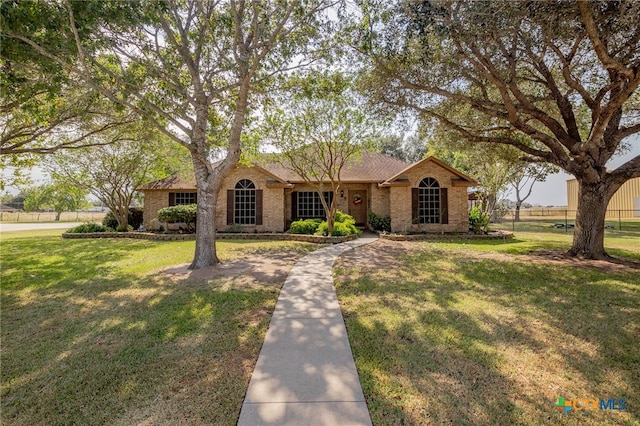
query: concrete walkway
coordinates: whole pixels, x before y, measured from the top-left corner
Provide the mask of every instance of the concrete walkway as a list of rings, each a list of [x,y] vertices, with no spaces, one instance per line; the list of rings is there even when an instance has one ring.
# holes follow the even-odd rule
[[[338,300],[333,284],[332,271],[333,263],[340,254],[355,247],[370,243],[378,237],[371,235],[366,235],[356,240],[322,248],[300,259],[292,269],[281,291],[243,404],[238,422],[238,426],[274,425],[372,425],[355,366]]]

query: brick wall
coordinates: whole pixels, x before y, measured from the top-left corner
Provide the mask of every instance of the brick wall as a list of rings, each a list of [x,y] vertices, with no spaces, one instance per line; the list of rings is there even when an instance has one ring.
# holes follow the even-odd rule
[[[247,179],[251,180],[257,188],[263,191],[263,225],[233,225],[231,229],[236,228],[241,232],[283,232],[285,223],[283,214],[284,202],[284,188],[267,188],[267,179],[271,178],[260,169],[256,167],[237,166],[224,180],[222,189],[219,194],[216,209],[216,228],[223,231],[228,230],[230,226],[227,223],[227,190],[234,189],[237,182],[242,179]]]
[[[377,184],[343,184],[340,189],[344,191],[344,197],[338,196],[338,209],[349,212],[348,190],[367,190],[368,210],[382,216],[391,216],[392,232],[468,232],[468,210],[467,187],[452,187],[452,178],[457,177],[448,170],[431,161],[427,161],[408,171],[406,175],[410,182],[410,186],[379,188]],[[267,180],[271,177],[256,167],[238,166],[225,180],[217,201],[216,214],[216,228],[221,231],[234,230],[245,232],[284,232],[291,219],[291,189],[267,187]],[[434,224],[412,224],[411,205],[411,188],[418,187],[420,180],[430,176],[437,180],[442,188],[448,188],[449,225]],[[227,190],[233,188],[240,179],[250,179],[263,193],[263,225],[235,225],[230,228],[227,224]],[[168,206],[168,191],[145,191],[144,225],[149,229],[156,229],[159,224],[156,219],[158,209]],[[297,184],[294,191],[314,191],[313,186],[306,184]]]
[[[284,220],[283,211],[284,201],[283,188],[267,188],[267,181],[270,177],[260,169],[255,167],[237,166],[225,179],[218,197],[216,209],[216,229],[223,231],[228,229],[227,220],[227,189],[234,189],[237,182],[242,179],[250,179],[258,189],[263,190],[263,225],[234,225],[237,231],[244,232],[284,232]],[[169,205],[169,192],[191,192],[187,190],[155,190],[153,191],[145,191],[144,210],[144,226],[148,229],[156,229],[161,225],[157,220],[157,211]]]
[[[410,170],[406,175],[411,185],[407,187],[391,187],[389,201],[392,231],[401,233],[408,232],[468,232],[468,210],[467,187],[452,187],[452,178],[458,177],[448,170],[430,161],[428,161]],[[445,225],[437,224],[412,224],[411,188],[416,188],[422,179],[428,177],[436,178],[441,188],[448,188],[448,196],[449,224]]]
[[[390,188],[381,188],[376,184],[372,184],[371,186],[369,198],[370,207],[369,211],[374,213],[379,216],[390,216]]]

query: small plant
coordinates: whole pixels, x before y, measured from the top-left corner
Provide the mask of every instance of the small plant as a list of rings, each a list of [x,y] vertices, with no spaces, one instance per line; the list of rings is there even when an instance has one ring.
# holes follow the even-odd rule
[[[490,219],[489,215],[485,213],[477,206],[473,206],[469,212],[469,222],[470,230],[475,234],[488,234],[488,227]]]
[[[128,225],[132,227],[132,229],[138,229],[143,223],[143,209],[139,208],[129,208],[128,215]],[[119,225],[117,220],[114,214],[110,210],[105,216],[102,222],[103,225],[113,229],[118,229]]]
[[[185,224],[184,231],[191,233],[195,232],[196,214],[197,208],[197,204],[192,204],[188,205],[180,205],[162,208],[158,212],[158,219],[160,222],[171,223],[181,223]]]
[[[333,231],[331,235],[334,236],[360,235],[360,232],[355,225],[355,219],[351,216],[341,211],[337,211],[335,217],[334,227]],[[322,221],[319,225],[314,235],[320,235],[324,236],[328,235],[328,225],[326,221]]]
[[[306,219],[304,220],[299,220],[292,222],[289,231],[293,234],[306,234],[311,235],[315,234],[319,226],[323,221],[320,219]]]
[[[113,232],[113,229],[109,227],[96,223],[86,223],[72,228],[67,231],[69,233],[85,233],[106,232]]]
[[[387,232],[391,232],[391,220],[390,216],[380,216],[370,211],[368,216],[369,220],[369,224],[373,230],[378,231]]]

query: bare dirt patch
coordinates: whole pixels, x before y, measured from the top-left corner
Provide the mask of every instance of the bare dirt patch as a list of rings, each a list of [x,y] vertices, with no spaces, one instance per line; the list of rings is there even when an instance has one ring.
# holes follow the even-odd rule
[[[245,289],[269,286],[282,286],[289,272],[298,260],[306,254],[298,251],[267,251],[263,252],[257,251],[220,264],[212,267],[207,267],[196,270],[188,269],[189,264],[182,264],[170,267],[160,271],[160,276],[168,278],[176,284],[184,283],[200,285],[207,285],[214,284],[223,288],[241,288]]]
[[[618,259],[602,260],[581,259],[568,256],[565,251],[547,249],[534,251],[525,255],[520,255],[490,252],[475,252],[467,251],[459,253],[471,261],[475,259],[491,259],[499,261],[524,262],[535,264],[546,264],[552,266],[578,268],[590,268],[608,272],[636,272],[640,268],[640,264],[629,260]],[[342,255],[338,261],[340,265],[356,264],[365,269],[381,267],[387,267],[396,263],[400,257],[419,251],[426,251],[430,249],[424,246],[424,242],[380,240],[356,250],[352,250]]]

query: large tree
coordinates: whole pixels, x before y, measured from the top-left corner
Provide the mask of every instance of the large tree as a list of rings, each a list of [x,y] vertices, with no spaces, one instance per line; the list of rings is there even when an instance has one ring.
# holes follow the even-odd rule
[[[70,185],[63,181],[57,180],[38,186],[29,187],[25,190],[26,196],[24,200],[24,207],[25,211],[33,211],[45,209],[52,209],[56,214],[55,221],[59,221],[62,212],[78,210],[89,206],[87,199],[88,192],[85,189]]]
[[[358,104],[357,96],[353,93],[351,80],[340,72],[319,72],[315,71],[291,77],[286,85],[289,89],[281,94],[281,98],[276,101],[280,108],[270,108],[265,112],[264,139],[279,151],[275,154],[268,156],[270,160],[297,174],[317,192],[326,215],[329,235],[333,232],[339,192],[342,183],[341,174],[348,162],[356,160],[367,147],[371,148],[379,133],[376,121],[364,112],[362,103]],[[334,194],[330,201],[323,196],[327,190]]]
[[[490,1],[410,1],[391,3],[373,1],[363,2],[363,21],[355,31],[358,42],[354,45],[369,58],[373,70],[369,87],[379,100],[418,111],[422,116],[436,119],[473,143],[510,145],[520,150],[527,161],[551,163],[575,176],[579,184],[579,198],[574,239],[569,254],[590,258],[604,258],[604,216],[610,198],[625,181],[640,176],[640,155],[613,170],[608,170],[607,163],[640,128],[640,101],[637,89],[640,81],[640,3],[634,0],[608,1],[556,1],[546,0],[527,2]],[[466,108],[474,113],[460,119],[459,108]]]
[[[99,29],[88,34],[81,24],[82,16],[78,14],[78,3],[66,0],[63,6],[68,22],[58,30],[74,40],[78,61],[70,64],[63,56],[54,54],[31,37],[7,31],[6,36],[17,40],[42,55],[65,66],[88,87],[115,102],[143,115],[170,138],[187,148],[191,154],[198,191],[197,231],[195,253],[191,268],[198,268],[219,263],[216,253],[214,219],[217,196],[224,178],[238,162],[241,153],[243,129],[255,95],[264,85],[269,77],[284,70],[295,60],[297,66],[303,65],[312,49],[310,40],[321,40],[319,22],[323,20],[321,12],[332,4],[329,0],[287,1],[233,0],[226,1],[176,0],[127,3],[136,11],[131,16],[133,25],[125,26],[118,20],[115,28],[110,21],[101,22]],[[219,155],[222,161],[214,162],[214,155]]]
[[[62,63],[40,54],[37,50],[25,48],[25,43],[17,37],[27,37],[46,50],[71,64],[76,56],[74,39],[60,30],[68,20],[64,9],[58,2],[45,2],[6,0],[0,4],[0,155],[1,166],[25,166],[38,159],[30,154],[52,153],[60,149],[71,149],[96,144],[89,137],[133,120],[130,115],[113,109],[97,92],[82,85],[72,71]],[[126,3],[103,3],[97,6],[84,2],[78,2],[77,6],[85,36],[94,31],[104,19],[120,21],[131,11]],[[99,143],[109,143],[105,138],[101,138]]]
[[[105,132],[89,138],[95,142],[95,146],[87,147],[81,149],[61,151],[48,158],[44,166],[49,172],[56,182],[64,183],[66,186],[79,188],[90,193],[108,207],[118,221],[118,231],[128,231],[129,208],[135,196],[137,187],[155,178],[163,178],[175,173],[182,172],[184,167],[180,163],[189,160],[183,148],[176,150],[174,144],[164,135],[144,121],[139,122]],[[100,138],[119,141],[106,144],[99,143]]]

